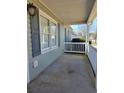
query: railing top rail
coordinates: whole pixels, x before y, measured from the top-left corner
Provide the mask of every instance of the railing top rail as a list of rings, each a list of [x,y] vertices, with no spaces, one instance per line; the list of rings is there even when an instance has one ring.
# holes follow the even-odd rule
[[[90,47],[96,51],[97,51],[97,48],[93,46],[90,45],[89,47]]]

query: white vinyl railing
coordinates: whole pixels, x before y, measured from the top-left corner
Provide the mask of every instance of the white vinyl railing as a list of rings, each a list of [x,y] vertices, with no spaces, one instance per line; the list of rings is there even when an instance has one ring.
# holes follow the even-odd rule
[[[89,59],[94,71],[95,76],[97,72],[97,48],[93,46],[89,45],[89,50],[87,54]]]
[[[68,52],[81,53],[86,53],[86,49],[87,43],[73,42],[64,42],[65,48],[64,52]]]

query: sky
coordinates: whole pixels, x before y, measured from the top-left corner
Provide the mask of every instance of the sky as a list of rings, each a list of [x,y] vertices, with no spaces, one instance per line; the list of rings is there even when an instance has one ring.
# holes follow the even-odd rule
[[[86,25],[82,24],[78,24],[80,25],[71,25],[71,26],[74,32],[75,31],[79,31],[84,30]]]
[[[97,19],[96,17],[93,21],[91,26],[90,27],[90,32],[96,32],[97,30]]]
[[[86,25],[84,24],[80,24],[78,25],[71,25],[72,28],[74,32],[79,31],[83,30],[82,31],[84,30]],[[90,32],[96,32],[97,26],[97,19],[96,17],[93,21],[91,26],[90,27]]]

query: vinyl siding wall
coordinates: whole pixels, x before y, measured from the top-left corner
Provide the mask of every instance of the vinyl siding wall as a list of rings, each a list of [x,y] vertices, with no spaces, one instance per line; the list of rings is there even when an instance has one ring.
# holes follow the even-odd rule
[[[65,39],[64,34],[65,34],[64,31],[64,26],[60,25],[60,30],[59,34],[60,34],[59,36],[61,37],[58,37],[58,32],[57,34],[57,38],[61,38],[57,40],[61,41],[60,42],[60,46],[57,46],[59,47],[55,49],[50,51],[51,52],[48,52],[44,54],[41,53],[39,56],[33,57],[32,56],[32,49],[31,40],[31,36],[30,21],[30,17],[28,13],[27,14],[27,39],[28,45],[27,43],[28,47],[28,68],[27,66],[28,70],[27,69],[28,73],[28,83],[36,77],[41,72],[47,67],[51,64],[60,56],[64,53],[64,37]],[[38,65],[35,69],[33,66],[33,63],[34,61],[38,61]]]

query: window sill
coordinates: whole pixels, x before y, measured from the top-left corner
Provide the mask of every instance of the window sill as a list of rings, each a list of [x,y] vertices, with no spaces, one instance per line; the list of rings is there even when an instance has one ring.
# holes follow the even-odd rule
[[[42,49],[41,53],[44,54],[49,52],[53,50],[58,48],[58,46],[53,46],[48,48]]]

